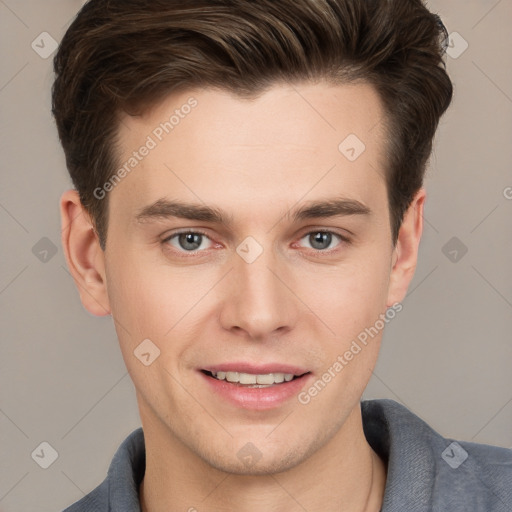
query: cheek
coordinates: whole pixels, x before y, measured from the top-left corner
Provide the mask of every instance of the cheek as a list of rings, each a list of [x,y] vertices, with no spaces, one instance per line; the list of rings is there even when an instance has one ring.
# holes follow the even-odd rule
[[[218,277],[193,269],[177,269],[161,264],[153,264],[135,258],[131,261],[125,260],[122,265],[112,265],[107,273],[109,295],[113,316],[116,320],[116,328],[123,357],[128,367],[139,375],[141,369],[139,362],[134,356],[134,352],[143,341],[148,339],[158,347],[158,366],[173,369],[188,361],[184,356],[192,340],[197,340],[197,336],[190,334],[197,331],[196,323],[200,318],[207,320],[209,310],[205,312],[204,307],[209,303],[205,298]]]
[[[386,262],[373,261],[373,265],[365,264],[352,265],[345,272],[338,268],[337,275],[324,280],[324,294],[317,292],[309,295],[315,304],[310,307],[319,313],[322,321],[334,331],[335,335],[322,336],[321,364],[316,370],[316,380],[298,396],[299,403],[305,406],[304,411],[308,411],[309,417],[323,417],[326,425],[340,424],[342,411],[350,410],[360,398],[371,376],[377,360],[383,331],[385,324],[381,319],[386,310],[388,276]],[[342,399],[346,409],[340,409],[339,404]]]
[[[185,305],[194,298],[190,287],[186,286],[161,265],[156,265],[138,258],[125,259],[110,263],[107,268],[107,281],[108,293],[114,317],[129,328],[132,337],[153,337],[160,340],[184,313]]]
[[[317,379],[322,380],[314,385],[314,389],[306,390],[301,403],[314,402],[313,408],[319,407],[319,414],[323,403],[338,403],[341,395],[350,405],[358,400],[367,384],[377,361],[384,324],[380,319],[386,310],[387,288],[389,277],[388,255],[382,258],[373,256],[379,251],[373,251],[366,257],[362,257],[352,264],[339,267],[329,275],[325,275],[310,282],[315,284],[309,292],[311,310],[317,312],[322,321],[334,331],[334,335],[321,336],[324,340],[321,350],[321,367],[317,368]]]
[[[151,366],[146,367],[141,360],[135,356],[139,353],[150,353],[153,359],[162,350],[165,333],[169,331],[174,323],[173,314],[175,310],[169,302],[169,293],[158,278],[156,270],[152,272],[141,262],[123,258],[107,267],[107,284],[110,303],[120,346],[123,357],[132,377],[144,375]],[[145,347],[144,352],[138,347]]]
[[[312,275],[308,280],[303,293],[308,299],[308,304],[335,333],[336,337],[343,340],[358,334],[361,329],[373,324],[386,309],[387,294],[389,279],[389,267],[385,258],[366,258],[360,257],[357,263],[350,264],[336,268],[324,273]]]
[[[175,333],[182,325],[178,322],[185,312],[185,306],[183,298],[172,282],[167,282],[162,271],[158,272],[156,267],[150,268],[141,261],[124,261],[123,265],[111,266],[107,276],[113,317],[123,359],[137,390],[147,403],[164,412],[169,406],[162,397],[166,396],[170,400],[168,393],[169,377],[164,368],[169,368],[174,374],[174,370],[167,360],[179,360],[181,353],[180,342]]]

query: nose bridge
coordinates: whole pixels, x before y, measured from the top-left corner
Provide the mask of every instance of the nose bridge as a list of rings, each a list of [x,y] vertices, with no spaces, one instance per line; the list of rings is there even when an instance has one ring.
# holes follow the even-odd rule
[[[234,285],[234,292],[228,300],[228,314],[224,317],[225,323],[224,327],[231,329],[235,327],[241,328],[252,337],[263,337],[272,333],[278,329],[289,328],[294,321],[293,314],[294,309],[293,296],[281,280],[286,281],[286,276],[278,277],[282,270],[283,266],[279,264],[278,258],[268,240],[265,244],[258,242],[254,237],[247,237],[237,248],[237,254],[234,260],[234,267],[231,275]]]

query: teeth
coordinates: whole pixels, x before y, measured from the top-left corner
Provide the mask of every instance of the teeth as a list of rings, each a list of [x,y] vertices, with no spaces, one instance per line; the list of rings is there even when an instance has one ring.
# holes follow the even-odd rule
[[[257,377],[258,376],[245,373],[239,373],[239,383],[248,385],[249,384],[256,384],[257,382]]]
[[[274,373],[274,379],[275,383],[280,383],[284,382],[285,378],[284,374],[280,373],[276,373],[275,375]]]
[[[219,380],[226,380],[232,383],[239,383],[245,385],[272,385],[281,383],[285,381],[288,382],[294,379],[294,374],[274,373],[257,375],[239,372],[224,372],[220,371],[218,372],[211,372],[213,376]]]
[[[268,374],[264,375],[260,375],[254,376],[258,384],[270,385],[275,383],[275,378],[274,374]]]

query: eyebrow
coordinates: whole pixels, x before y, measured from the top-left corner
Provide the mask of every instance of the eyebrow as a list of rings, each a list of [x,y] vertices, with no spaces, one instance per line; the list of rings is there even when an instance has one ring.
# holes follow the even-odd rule
[[[174,217],[229,226],[233,224],[233,216],[225,213],[220,209],[204,205],[169,200],[161,197],[153,203],[139,210],[135,217],[136,221],[140,223],[153,220]],[[345,198],[335,198],[331,199],[310,202],[298,209],[288,211],[283,217],[295,223],[303,220],[310,219],[357,215],[368,216],[372,214],[371,209],[358,200]]]

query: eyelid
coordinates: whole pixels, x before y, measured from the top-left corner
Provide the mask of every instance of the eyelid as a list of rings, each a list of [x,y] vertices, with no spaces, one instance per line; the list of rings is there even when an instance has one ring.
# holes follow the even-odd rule
[[[162,242],[166,242],[170,240],[172,238],[182,234],[200,234],[210,239],[211,241],[211,237],[204,231],[199,228],[183,228],[183,229],[176,231],[171,232],[170,234],[166,234],[162,240]]]
[[[330,227],[307,227],[306,230],[299,238],[304,238],[306,235],[320,232],[325,233],[329,233],[335,235],[339,237],[343,240],[346,241],[350,241],[350,236],[348,233],[346,234],[341,233],[335,229]]]

